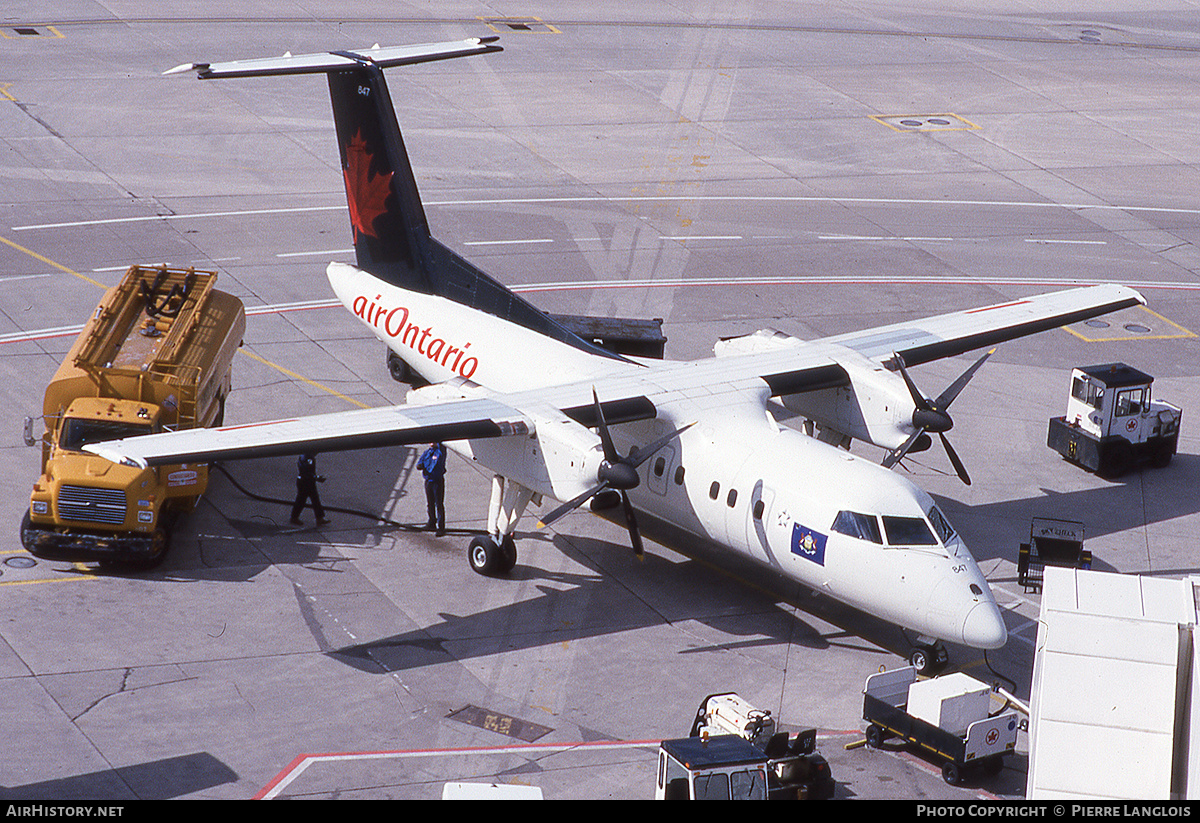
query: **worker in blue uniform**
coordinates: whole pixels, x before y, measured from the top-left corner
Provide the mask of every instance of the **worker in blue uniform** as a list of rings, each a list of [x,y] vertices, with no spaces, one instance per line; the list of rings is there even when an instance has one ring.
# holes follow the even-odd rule
[[[445,514],[444,503],[446,450],[443,443],[438,442],[431,445],[422,455],[418,462],[424,478],[428,513],[427,530],[435,530],[438,537],[445,533]]]

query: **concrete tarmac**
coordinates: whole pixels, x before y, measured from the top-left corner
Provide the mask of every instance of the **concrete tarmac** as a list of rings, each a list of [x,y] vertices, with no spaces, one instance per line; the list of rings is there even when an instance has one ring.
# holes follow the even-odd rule
[[[623,528],[582,511],[538,531],[535,510],[520,524],[518,565],[505,580],[471,574],[464,550],[486,521],[490,478],[456,456],[449,463],[446,537],[428,534],[415,449],[321,455],[330,525],[289,525],[294,458],[228,463],[178,530],[165,563],[139,575],[36,560],[21,550],[17,528],[39,467],[39,451],[21,444],[22,417],[39,414],[45,385],[100,296],[134,262],[218,270],[220,287],[243,298],[250,316],[226,416],[231,423],[403,402],[406,388],[388,378],[383,348],[331,296],[324,265],[353,256],[326,86],[319,76],[202,82],[161,72],[183,63],[500,35],[504,53],[388,71],[389,84],[435,235],[549,312],[663,318],[669,359],[706,357],[718,338],[771,327],[806,339],[1101,281],[1139,287],[1149,306],[1003,345],[955,403],[952,440],[975,481],[964,487],[938,445],[898,467],[936,497],[972,550],[1006,611],[1010,643],[992,654],[951,646],[952,666],[1028,699],[1040,596],[1017,584],[1016,555],[1035,515],[1084,520],[1096,569],[1175,577],[1198,573],[1200,441],[1188,415],[1200,400],[1200,147],[1200,28],[1192,4],[1135,3],[1082,16],[998,0],[951,12],[944,3],[561,3],[545,9],[362,2],[338,19],[319,4],[212,3],[165,11],[158,2],[9,2],[0,23],[0,516],[11,525],[0,545],[0,789],[2,799],[293,798],[437,798],[449,780],[539,786],[547,798],[652,798],[657,740],[686,734],[701,697],[735,690],[791,728],[815,727],[843,799],[1023,798],[1027,739],[999,775],[948,787],[934,763],[904,750],[862,748],[862,684],[877,669],[902,666],[909,646],[899,630],[703,547],[651,545],[638,563]],[[1155,394],[1186,409],[1178,456],[1170,465],[1108,481],[1071,466],[1044,445],[1048,418],[1064,413],[1071,367],[1123,360],[1156,376]],[[920,387],[933,396],[975,360],[971,355],[913,369]]]

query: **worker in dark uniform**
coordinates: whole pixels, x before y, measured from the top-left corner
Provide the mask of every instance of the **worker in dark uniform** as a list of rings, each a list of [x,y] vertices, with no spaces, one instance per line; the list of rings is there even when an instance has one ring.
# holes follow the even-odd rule
[[[304,508],[307,501],[311,500],[313,510],[319,524],[325,524],[329,522],[319,498],[316,484],[325,480],[324,476],[318,476],[316,472],[316,456],[312,454],[305,454],[300,456],[298,460],[296,484],[297,488],[297,494],[292,510],[291,523],[297,525],[301,524],[300,514]]]
[[[431,445],[422,455],[418,462],[424,478],[427,502],[428,518],[426,529],[435,530],[438,537],[445,533],[445,515],[444,504],[446,451],[443,443],[439,442]]]

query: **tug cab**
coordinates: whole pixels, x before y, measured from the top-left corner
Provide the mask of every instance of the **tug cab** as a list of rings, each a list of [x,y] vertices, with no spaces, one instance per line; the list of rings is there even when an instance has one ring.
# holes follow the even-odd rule
[[[1176,452],[1181,418],[1181,409],[1168,403],[1154,400],[1152,396],[1153,377],[1121,362],[1073,369],[1066,415],[1050,419],[1047,444],[1069,461],[1107,477],[1118,477],[1143,461],[1158,467],[1167,466]]]

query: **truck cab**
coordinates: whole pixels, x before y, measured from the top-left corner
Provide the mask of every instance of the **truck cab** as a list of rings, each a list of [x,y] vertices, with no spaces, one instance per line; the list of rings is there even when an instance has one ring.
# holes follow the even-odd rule
[[[170,529],[178,515],[191,509],[206,488],[209,466],[188,464],[145,469],[111,462],[82,450],[92,443],[166,430],[221,425],[231,384],[232,361],[245,331],[245,312],[240,299],[214,289],[215,272],[133,266],[119,284],[106,293],[48,385],[43,402],[42,467],[19,531],[24,547],[41,559],[77,562],[106,562],[145,567],[155,564],[165,553]],[[25,442],[32,446],[40,442],[34,433],[35,417],[25,422]]]
[[[1121,362],[1073,369],[1066,415],[1051,420],[1047,444],[1070,461],[1103,475],[1117,477],[1145,460],[1159,467],[1169,464],[1177,448],[1181,410],[1171,404],[1154,400],[1152,396],[1153,377]]]
[[[767,775],[767,757],[761,749],[738,735],[714,735],[665,740],[660,744],[655,799],[726,800],[734,799],[763,800],[768,798]]]

